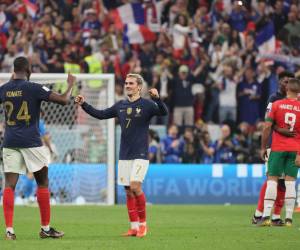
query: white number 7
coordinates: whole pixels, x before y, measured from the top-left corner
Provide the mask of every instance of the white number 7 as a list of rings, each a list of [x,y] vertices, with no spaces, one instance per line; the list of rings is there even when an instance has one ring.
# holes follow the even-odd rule
[[[284,122],[289,125],[289,130],[292,131],[294,130],[294,128],[296,121],[296,115],[293,113],[285,113],[285,118]]]

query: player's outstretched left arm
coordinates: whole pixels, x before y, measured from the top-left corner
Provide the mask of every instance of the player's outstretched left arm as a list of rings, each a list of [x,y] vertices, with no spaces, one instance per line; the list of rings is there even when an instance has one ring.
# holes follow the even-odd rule
[[[62,94],[57,94],[59,93],[52,92],[49,97],[49,101],[63,105],[69,104],[68,103],[71,97],[72,89],[76,81],[76,77],[73,75],[69,73],[68,76],[67,81],[68,87],[66,91]]]
[[[168,114],[168,110],[166,106],[163,101],[161,101],[159,94],[156,88],[152,88],[149,90],[149,94],[152,100],[157,104],[158,108],[157,112],[154,114],[161,116],[166,116]]]
[[[93,117],[101,120],[103,119],[107,119],[116,117],[117,115],[117,110],[114,104],[112,107],[102,110],[98,110],[93,107],[86,102],[84,96],[80,95],[77,96],[75,98],[74,102],[81,106],[84,111]]]

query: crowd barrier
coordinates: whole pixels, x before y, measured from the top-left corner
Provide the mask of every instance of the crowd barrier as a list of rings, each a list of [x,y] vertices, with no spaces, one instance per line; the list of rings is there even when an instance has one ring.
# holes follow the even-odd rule
[[[261,186],[265,179],[265,166],[261,164],[178,164],[150,164],[148,172],[143,186],[149,203],[158,204],[252,204],[256,203]],[[78,197],[83,198],[85,202],[98,203],[105,202],[106,197],[107,177],[106,179],[107,169],[104,164],[51,164],[49,168],[50,189],[57,202],[76,202]],[[122,186],[116,187],[116,197],[117,203],[125,203],[125,194]],[[17,195],[21,195],[27,178],[21,177],[16,190]]]

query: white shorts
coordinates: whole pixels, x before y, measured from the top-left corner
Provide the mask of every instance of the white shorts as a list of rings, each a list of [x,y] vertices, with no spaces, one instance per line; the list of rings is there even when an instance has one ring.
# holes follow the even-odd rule
[[[26,174],[26,167],[29,172],[36,172],[42,169],[43,167],[48,166],[49,162],[49,156],[47,150],[45,146],[40,147],[26,148],[3,148],[3,156],[4,172],[8,172],[22,174]]]
[[[130,186],[130,182],[137,181],[135,182],[140,182],[142,183],[146,175],[148,168],[149,164],[149,160],[139,159],[135,159],[133,160],[119,160],[118,165],[118,184],[121,185],[126,186]]]

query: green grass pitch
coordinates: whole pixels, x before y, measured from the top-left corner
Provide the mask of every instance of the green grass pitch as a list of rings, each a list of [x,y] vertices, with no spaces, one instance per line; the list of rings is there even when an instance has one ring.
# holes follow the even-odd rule
[[[47,239],[43,240],[38,238],[39,226],[39,213],[37,207],[16,207],[14,224],[17,237],[17,241],[5,241],[3,216],[1,210],[0,225],[3,233],[0,239],[0,250],[7,250],[14,249],[31,250],[38,249],[42,250],[79,249],[85,250],[94,249],[164,249],[228,249],[232,250],[239,249],[272,249],[289,250],[300,249],[300,215],[295,214],[293,227],[289,228],[282,227],[258,228],[249,223],[254,210],[254,206],[242,205],[223,206],[173,205],[153,205],[148,207],[148,217],[149,233],[146,237],[141,239],[132,237],[128,238],[121,237],[120,234],[126,231],[128,227],[126,210],[124,206],[56,206],[52,208],[52,225],[65,232],[65,237],[61,239]]]

